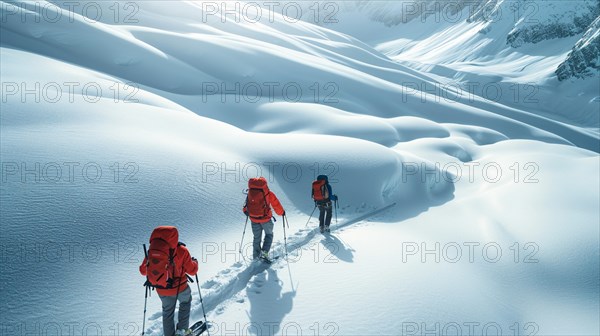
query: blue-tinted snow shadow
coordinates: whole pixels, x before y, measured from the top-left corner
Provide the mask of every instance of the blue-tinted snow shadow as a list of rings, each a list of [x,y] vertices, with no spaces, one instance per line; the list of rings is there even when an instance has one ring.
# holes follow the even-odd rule
[[[286,292],[282,294],[282,282],[279,278],[276,271],[270,268],[265,271],[256,275],[249,284],[247,288],[247,295],[251,309],[248,313],[250,324],[247,328],[247,334],[260,336],[265,335],[274,335],[279,333],[281,328],[284,317],[291,312],[293,305],[293,298],[297,295],[295,291]]]
[[[396,205],[380,215],[385,216],[386,221],[395,222],[401,222],[416,217],[422,213],[426,212],[431,208],[440,206],[452,201],[455,197],[455,187],[454,183],[442,180],[438,182],[433,181],[429,176],[424,183],[424,187],[412,189],[400,199],[395,200]]]
[[[356,181],[355,176],[349,173],[349,179],[340,180],[332,186],[335,194],[339,196],[339,207],[334,209],[334,218],[336,224],[332,224],[332,228],[338,229],[349,226],[361,221],[383,216],[387,221],[397,223],[417,216],[433,207],[438,207],[455,199],[455,186],[453,182],[447,179],[445,174],[432,166],[426,166],[430,170],[422,171],[423,167],[411,173],[407,171],[399,172],[395,171],[390,174],[397,174],[389,177],[389,181],[378,186],[382,191],[365,190],[354,186]],[[292,203],[293,207],[299,210],[299,216],[291,216],[290,221],[291,225],[297,224],[304,225],[312,213],[312,223],[318,222],[318,212],[312,212],[316,209],[310,195],[311,176],[303,176],[299,181],[292,183],[282,178],[276,178],[278,184],[285,194],[288,202]],[[373,187],[381,183],[381,178],[376,174],[368,174],[361,177],[362,182],[372,180]],[[289,207],[289,203],[283,206]],[[393,204],[393,207],[385,208]]]
[[[341,240],[334,234],[329,233],[325,235],[321,242],[321,243],[330,253],[326,258],[325,262],[327,262],[327,258],[333,262],[337,259],[349,263],[353,262],[353,259],[355,250]]]

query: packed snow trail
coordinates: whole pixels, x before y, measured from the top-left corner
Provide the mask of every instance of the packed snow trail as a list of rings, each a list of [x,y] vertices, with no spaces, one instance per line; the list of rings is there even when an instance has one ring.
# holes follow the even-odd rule
[[[223,271],[219,272],[219,277],[226,275],[226,279],[219,279],[213,278],[204,282],[201,286],[205,309],[207,314],[224,302],[232,298],[246,287],[252,278],[256,275],[263,272],[269,268],[286,261],[288,268],[291,264],[284,259],[285,251],[282,242],[274,242],[273,247],[270,253],[279,257],[270,264],[264,262],[250,261],[245,268],[243,263],[239,261]],[[288,237],[288,255],[293,257],[294,252],[304,247],[318,235],[320,235],[318,227],[311,229],[302,228],[295,233],[293,237]],[[396,202],[388,205],[368,212],[359,216],[331,226],[333,234],[338,230],[349,227],[371,217],[388,210],[396,205]],[[147,329],[146,333],[150,335],[158,334],[162,333],[162,312],[155,312],[149,319],[156,322]],[[192,318],[201,318],[203,312],[196,292],[193,296],[193,304],[191,314]],[[282,222],[278,220],[275,224]]]

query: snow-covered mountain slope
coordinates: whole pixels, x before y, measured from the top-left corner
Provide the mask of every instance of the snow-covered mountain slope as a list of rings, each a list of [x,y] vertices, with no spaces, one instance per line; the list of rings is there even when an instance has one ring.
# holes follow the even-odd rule
[[[597,75],[600,68],[600,17],[599,15],[589,27],[584,35],[576,44],[563,63],[559,67],[556,72],[559,80],[565,80],[573,77],[580,78],[593,77]]]
[[[535,44],[548,40],[558,40],[575,36],[580,37],[584,34],[591,36],[598,32],[598,26],[594,22],[600,15],[600,3],[596,0],[559,1],[555,0],[498,0],[458,1],[420,0],[418,1],[348,1],[329,2],[318,12],[314,4],[305,4],[302,19],[342,31],[374,44],[389,43],[389,39],[400,39],[393,43],[397,50],[388,50],[400,59],[412,58],[417,61],[421,56],[429,60],[431,48],[422,48],[427,42],[416,44],[417,40],[421,40],[440,34],[449,27],[463,22],[470,23],[472,27],[477,27],[477,33],[466,36],[459,34],[447,35],[446,43],[436,43],[432,48],[440,48],[446,44],[455,46],[451,51],[444,47],[444,52],[437,52],[436,61],[442,63],[479,59],[490,55],[497,56],[498,48],[509,47],[516,49],[527,44]],[[572,77],[589,77],[597,75],[598,68],[595,61],[597,54],[589,53],[585,59],[586,68],[579,66],[576,72],[569,76],[559,76],[561,81]],[[464,41],[468,44],[479,44],[493,36],[492,41],[496,48],[482,48],[475,50],[464,48]],[[363,25],[352,24],[356,19],[371,27],[365,30]]]
[[[600,93],[597,43],[598,27],[595,21],[600,15],[600,4],[597,0],[563,1],[523,0],[517,1],[455,1],[451,2],[423,0],[419,1],[359,1],[335,2],[322,9],[322,13],[335,13],[335,20],[317,20],[310,4],[306,4],[304,19],[358,37],[398,62],[431,74],[444,85],[458,87],[461,92],[474,94],[489,100],[499,101],[508,106],[558,118],[577,125],[598,124],[600,107],[597,98]],[[501,87],[501,90],[487,91],[489,87]]]
[[[537,112],[545,107],[536,97],[530,102],[530,92],[516,92],[518,104],[510,104],[510,83],[500,83],[491,89],[501,97],[495,100],[487,99],[481,90],[489,91],[484,75],[477,85],[464,89],[392,62],[363,44],[347,36],[299,22],[290,24],[280,17],[268,29],[259,24],[221,20],[218,15],[207,16],[206,23],[201,22],[196,34],[190,33],[191,25],[184,20],[173,23],[168,30],[141,25],[153,19],[150,14],[136,26],[121,26],[93,23],[77,16],[72,20],[68,17],[51,25],[22,25],[18,14],[9,16],[3,28],[5,45],[26,49],[85,67],[93,65],[99,70],[142,85],[148,90],[165,97],[200,115],[224,121],[247,130],[272,132],[259,115],[267,105],[279,116],[288,119],[297,109],[288,108],[289,103],[316,103],[347,112],[390,119],[399,115],[419,117],[441,122],[461,120],[479,127],[493,128],[512,138],[543,138],[555,142],[568,142],[597,151],[596,132],[588,136],[589,119],[594,120],[596,102],[586,102],[587,96],[567,101],[562,104],[578,104],[581,110],[574,114],[579,122],[576,126],[552,120]],[[182,4],[186,11],[157,2],[147,9],[170,16],[203,18],[202,7],[195,3]],[[95,41],[113,45],[120,51],[116,54],[107,49],[97,47]],[[551,98],[557,89],[550,88],[542,94]],[[392,133],[385,143],[393,143],[397,137]],[[226,104],[228,95],[236,104]],[[275,99],[285,104],[271,104]],[[81,39],[82,32],[90,39]],[[179,48],[184,44],[194,48]],[[382,99],[370,99],[374,94]],[[314,72],[320,73],[315,81]],[[28,9],[24,4],[20,11]]]
[[[200,275],[212,321],[243,321],[246,308],[251,322],[337,323],[344,334],[389,333],[390,316],[404,316],[400,321],[483,321],[495,316],[501,324],[536,322],[542,335],[572,331],[596,335],[600,329],[590,316],[598,313],[597,224],[599,219],[598,126],[588,96],[572,88],[573,99],[563,103],[582,107],[577,123],[544,110],[560,87],[546,90],[537,104],[514,104],[477,95],[456,100],[457,87],[445,86],[444,78],[474,75],[466,62],[460,72],[444,65],[394,61],[366,43],[337,31],[273,14],[273,21],[224,20],[200,2],[143,1],[132,8],[123,2],[116,20],[114,2],[80,2],[74,10],[68,2],[38,3],[31,1],[2,1],[1,42],[2,107],[0,113],[2,180],[0,186],[2,331],[14,335],[26,328],[74,328],[77,335],[97,326],[104,334],[140,333],[144,291],[137,267],[143,255],[141,246],[156,225],[176,224],[191,251],[202,261]],[[314,207],[308,195],[309,183],[320,173],[328,173],[340,198],[340,224],[391,203],[398,204],[380,215],[373,230],[361,221],[346,226],[347,231],[331,238],[341,263],[332,269],[303,257],[291,265],[291,281],[282,262],[263,275],[261,268],[247,267],[236,253],[244,224],[241,209],[247,177],[266,175],[290,216],[289,242],[295,253],[319,246],[321,238],[303,226]],[[539,261],[534,267],[484,263],[449,265],[427,262],[396,267],[400,245],[395,241],[498,242],[507,252],[513,243],[539,243]],[[343,301],[344,309],[329,319],[330,307],[320,305],[317,273],[345,278],[327,299]],[[149,300],[150,332],[160,335],[160,301],[154,296]],[[370,306],[382,304],[370,323],[356,320],[361,299]],[[473,305],[451,314],[458,299],[444,300],[447,291],[460,293]],[[106,13],[95,21],[80,15],[87,4]],[[478,72],[482,83],[495,78],[500,63]],[[282,252],[281,221],[277,223],[277,252]],[[277,296],[280,285],[294,288],[292,294]],[[564,309],[581,307],[565,322]],[[415,274],[414,280],[402,282],[405,273]],[[438,278],[454,279],[449,285],[436,282]],[[482,309],[486,297],[497,303]],[[355,249],[344,248],[343,238]],[[401,288],[386,300],[380,298]]]

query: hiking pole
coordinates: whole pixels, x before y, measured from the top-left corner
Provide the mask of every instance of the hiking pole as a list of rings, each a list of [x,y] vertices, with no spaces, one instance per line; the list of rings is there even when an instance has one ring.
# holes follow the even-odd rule
[[[315,206],[305,226],[306,227],[307,227],[317,207],[316,203]]]
[[[282,216],[283,222],[283,226],[284,240],[284,244],[285,254],[286,262],[288,259],[287,240],[286,231],[286,221],[289,229],[289,220],[288,222],[287,217],[285,214]]]
[[[203,311],[203,315],[205,320],[207,335],[210,336],[208,321],[206,315],[206,311],[204,307],[203,300],[201,293],[198,276],[197,273],[195,276],[199,294],[201,306]]]
[[[242,257],[243,258],[245,262],[247,262],[245,257],[244,256],[242,252],[243,243],[247,226],[248,221],[249,217],[248,215],[247,215],[242,237],[240,244],[239,252]]]
[[[337,213],[338,205],[338,201],[336,198],[335,202],[335,206],[334,211],[335,211],[336,227],[338,224],[338,217]]]
[[[147,284],[146,286],[145,284],[145,299],[143,315],[143,321],[142,332],[142,336],[145,335],[145,323],[146,319],[145,319],[147,308],[148,289],[148,288]]]
[[[148,282],[144,283],[145,289],[145,299],[143,315],[143,321],[142,332],[142,336],[145,335],[145,324],[146,318],[145,320],[147,308],[147,301],[149,288],[147,283]],[[147,260],[148,256],[147,249],[145,244],[143,244],[143,247],[146,260]]]
[[[295,292],[292,276],[291,271],[288,255],[286,232],[285,228],[286,228],[285,222],[286,223],[287,221],[287,225],[289,229],[289,221],[285,215],[283,216],[284,226],[283,224],[284,233],[284,239],[285,259],[287,264],[288,270],[288,271],[290,278],[290,283],[292,287],[292,291]]]

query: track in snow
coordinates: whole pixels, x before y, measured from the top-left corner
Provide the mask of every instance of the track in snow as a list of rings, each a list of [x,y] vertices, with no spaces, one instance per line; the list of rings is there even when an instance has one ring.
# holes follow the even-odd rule
[[[214,277],[206,281],[201,285],[203,292],[204,306],[208,312],[212,311],[222,303],[232,298],[247,286],[252,277],[281,262],[285,262],[285,258],[281,258],[270,265],[260,262],[251,262],[244,267],[244,263],[237,262],[227,269],[219,273],[220,277]],[[301,229],[298,233],[306,232],[306,234],[300,237],[296,236],[288,239],[288,255],[305,246],[317,236],[318,232],[318,228],[312,229]],[[374,210],[352,219],[341,222],[340,224],[332,225],[332,232],[360,222],[368,218],[394,207],[397,203],[393,203],[386,206]],[[162,325],[160,322],[161,313],[157,312],[150,317],[150,320],[156,321],[147,329],[147,334],[161,333]],[[202,316],[202,310],[198,299],[194,298],[191,317]],[[284,255],[285,251],[282,243],[274,244],[273,253],[276,255]]]

